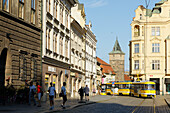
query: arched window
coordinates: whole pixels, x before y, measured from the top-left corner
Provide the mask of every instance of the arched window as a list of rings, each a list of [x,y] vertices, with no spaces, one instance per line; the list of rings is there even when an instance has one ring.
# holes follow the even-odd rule
[[[140,29],[139,25],[135,25],[134,30],[134,35],[135,37],[140,36]]]

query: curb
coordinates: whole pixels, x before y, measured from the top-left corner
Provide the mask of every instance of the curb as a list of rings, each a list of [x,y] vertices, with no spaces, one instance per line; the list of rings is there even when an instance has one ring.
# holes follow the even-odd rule
[[[45,112],[45,113],[49,113],[58,112],[70,110],[78,107],[86,105],[98,103],[96,102],[89,102],[87,103],[74,105],[69,108],[68,108],[61,110],[54,110]]]
[[[164,99],[168,106],[170,107],[170,103],[169,102],[166,98]]]

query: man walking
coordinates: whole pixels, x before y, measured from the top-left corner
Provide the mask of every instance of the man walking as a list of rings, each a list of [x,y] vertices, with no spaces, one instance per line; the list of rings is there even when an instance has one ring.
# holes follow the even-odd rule
[[[38,106],[36,107],[41,107],[41,96],[42,88],[39,84],[38,82],[36,83],[37,89],[38,101]]]
[[[87,84],[85,88],[84,87],[85,96],[85,100],[88,101],[89,101],[89,89]]]
[[[83,101],[84,91],[82,87],[81,87],[78,92],[79,92],[80,96],[80,100]]]
[[[36,101],[35,100],[34,95],[36,92],[36,87],[34,86],[32,80],[30,83],[30,88],[29,86],[30,91],[29,92],[29,105],[31,105],[31,98],[32,98],[34,102],[34,107],[36,105]]]
[[[54,109],[54,95],[56,99],[56,92],[55,88],[52,83],[51,81],[50,86],[48,90],[49,94],[50,105],[50,107],[51,105],[50,110]]]
[[[63,82],[63,85],[61,89],[61,92],[63,96],[63,104],[60,106],[64,107],[62,108],[65,109],[65,104],[67,100],[66,90],[65,85],[66,87],[66,82]]]

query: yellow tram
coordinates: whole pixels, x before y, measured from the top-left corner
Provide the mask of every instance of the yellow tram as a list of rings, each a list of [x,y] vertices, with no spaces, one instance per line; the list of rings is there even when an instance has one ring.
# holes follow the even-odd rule
[[[113,94],[118,95],[131,95],[131,88],[132,82],[116,82],[115,84],[115,88],[118,88],[118,91],[114,91],[116,92]]]
[[[105,84],[101,84],[101,93],[99,94],[104,95],[113,95],[113,90],[112,92],[113,86],[112,88],[112,83],[107,83]]]
[[[131,96],[144,97],[156,97],[156,87],[155,82],[149,81],[142,81],[140,82],[134,82],[132,83]]]

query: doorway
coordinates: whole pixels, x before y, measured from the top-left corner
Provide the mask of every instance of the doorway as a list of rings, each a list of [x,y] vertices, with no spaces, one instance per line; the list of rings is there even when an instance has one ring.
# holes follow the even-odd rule
[[[7,48],[4,48],[1,53],[0,56],[0,86],[3,86],[4,88],[5,82],[5,72],[6,66],[7,52]]]

